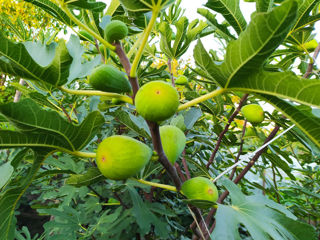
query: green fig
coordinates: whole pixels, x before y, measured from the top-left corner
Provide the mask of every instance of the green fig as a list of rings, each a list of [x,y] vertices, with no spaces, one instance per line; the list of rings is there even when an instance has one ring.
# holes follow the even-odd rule
[[[257,124],[261,123],[264,119],[264,112],[261,106],[257,104],[250,104],[243,107],[242,107],[241,111],[243,115],[246,119],[246,120],[250,122],[250,123]]]
[[[105,38],[109,43],[113,43],[123,39],[128,35],[128,29],[125,23],[121,21],[117,20],[113,20],[108,24],[107,24],[104,31],[105,37]]]
[[[123,180],[133,176],[139,172],[149,161],[152,155],[152,150],[145,144],[133,138],[126,136],[118,135],[114,135],[103,140],[99,145],[97,151],[96,163],[101,173],[107,178],[115,180]]]
[[[165,82],[161,81],[152,81],[142,86],[138,91],[135,98],[135,104],[137,112],[143,117],[147,120],[155,122],[162,121],[167,119],[174,115],[178,108],[179,104],[179,96],[177,90],[169,84]]]
[[[88,32],[84,30],[80,30],[79,33],[80,40],[86,41],[90,41],[94,42],[94,37],[88,33]]]
[[[175,84],[180,85],[187,85],[188,83],[188,78],[186,76],[182,75],[181,75],[175,80]]]
[[[316,48],[318,45],[317,41],[314,38],[313,40],[303,43],[302,46],[298,46],[298,48],[297,46],[298,50],[303,51],[306,49],[309,52],[313,52]]]
[[[202,200],[212,202],[212,206],[217,201],[218,197],[218,191],[215,185],[208,178],[200,177],[196,177],[188,180],[183,183],[181,188],[182,192],[188,199],[192,200]],[[200,208],[205,208],[210,207],[210,205],[199,202],[194,201],[196,202],[192,204]]]
[[[184,150],[186,143],[186,138],[183,132],[178,127],[169,125],[165,125],[160,127],[160,135],[163,148],[164,152],[171,163],[174,164]]]
[[[94,89],[109,92],[122,93],[131,91],[131,86],[125,74],[117,69],[111,65],[105,64],[103,64],[93,70],[93,71],[89,77],[89,82],[92,86]]]

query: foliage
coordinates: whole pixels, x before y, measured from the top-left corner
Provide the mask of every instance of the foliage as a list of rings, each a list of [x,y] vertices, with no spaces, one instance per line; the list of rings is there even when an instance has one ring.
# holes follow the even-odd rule
[[[0,120],[0,240],[23,239],[250,239],[316,239],[320,232],[320,184],[320,125],[319,71],[311,56],[313,50],[315,59],[320,47],[305,47],[315,36],[314,25],[319,19],[319,4],[317,0],[299,1],[255,1],[256,11],[248,23],[240,10],[239,1],[209,0],[198,12],[207,21],[189,21],[184,15],[179,0],[140,1],[112,0],[110,6],[98,1],[30,0],[22,2],[0,0],[2,13],[0,25],[0,91]],[[123,181],[107,180],[97,169],[95,159],[97,146],[106,138],[113,135],[126,135],[142,142],[154,150],[151,161],[133,177]],[[179,93],[179,108],[173,116],[161,122],[147,121],[137,113],[134,98],[140,86],[156,80],[168,81]],[[93,68],[106,63],[127,75],[133,91],[127,94],[92,90],[88,80]],[[200,176],[215,182],[221,195],[215,204],[200,199],[186,199],[180,189],[186,179]],[[158,125],[171,125],[180,128],[186,136],[186,147],[173,166],[163,151]],[[110,43],[104,39],[104,31],[112,19],[123,22],[128,28],[128,35],[120,42]],[[245,103],[262,105],[265,109],[265,121],[252,126],[239,111]],[[203,44],[205,35],[226,45],[223,49],[206,49]],[[74,30],[69,39],[55,39],[61,29]],[[190,81],[185,85],[175,85],[176,79],[183,74]],[[193,58],[185,62],[185,52],[195,44]],[[77,34],[85,30],[93,39],[80,40]],[[15,88],[23,95],[18,102],[12,102]],[[194,206],[209,206],[214,206],[200,211]],[[216,14],[220,14],[225,21],[217,21]],[[231,180],[217,176],[224,172]],[[27,83],[23,86],[17,83],[21,78]],[[260,149],[264,142],[268,142],[267,148]],[[143,99],[150,104],[156,99]],[[294,124],[290,131],[280,135]],[[270,142],[276,135],[280,137]]]

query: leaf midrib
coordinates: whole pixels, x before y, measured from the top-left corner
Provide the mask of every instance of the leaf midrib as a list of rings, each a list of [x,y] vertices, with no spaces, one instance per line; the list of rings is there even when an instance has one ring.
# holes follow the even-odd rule
[[[270,39],[272,39],[274,35],[274,33],[278,32],[278,31],[281,27],[283,23],[286,19],[288,15],[288,11],[287,10],[286,17],[281,19],[281,24],[278,24],[278,25],[276,29],[270,37],[264,43],[259,49],[259,51],[258,51],[245,61],[244,60],[244,64],[239,65],[239,67],[235,69],[237,70],[233,72],[228,79],[226,84],[225,87],[226,88],[228,88],[228,86],[230,83],[233,77],[237,74],[239,70],[251,60],[264,48],[267,43],[269,43]],[[265,16],[265,13],[261,13],[264,14]]]

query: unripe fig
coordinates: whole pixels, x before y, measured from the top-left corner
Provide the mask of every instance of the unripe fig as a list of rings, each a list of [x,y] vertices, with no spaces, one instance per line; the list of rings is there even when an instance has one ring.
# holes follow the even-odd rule
[[[183,183],[181,188],[182,192],[188,199],[195,200],[204,200],[209,201],[213,203],[212,205],[217,201],[218,197],[218,191],[215,185],[208,178],[200,177],[196,177],[188,180]],[[204,205],[200,203],[197,204],[195,203],[192,204],[200,208],[206,208],[207,204]]]
[[[137,112],[143,117],[147,120],[155,122],[162,121],[167,119],[174,115],[178,108],[179,102],[179,96],[177,90],[169,84],[165,82],[161,81],[152,81],[142,86],[138,91],[135,98],[135,104]]]
[[[246,119],[246,120],[250,122],[250,123],[257,124],[261,123],[264,119],[264,112],[261,106],[257,104],[250,104],[243,107],[242,107],[241,111],[243,115]]]
[[[125,38],[128,34],[128,29],[126,25],[126,24],[121,21],[117,20],[113,20],[107,25],[106,26],[104,31],[105,37],[106,40],[110,43],[116,42]]]
[[[187,85],[188,83],[188,78],[186,76],[182,75],[181,75],[175,80],[175,84],[180,85]]]
[[[314,38],[313,40],[306,42],[301,45],[304,47],[298,46],[298,48],[297,46],[298,50],[303,51],[306,49],[307,50],[310,52],[313,52],[316,48],[318,45],[317,41]]]
[[[256,136],[256,133],[252,127],[247,127],[245,133],[245,137],[251,137]]]
[[[133,138],[126,136],[118,135],[114,135],[103,140],[99,145],[97,151],[96,163],[101,173],[107,178],[115,180],[123,180],[133,176],[139,172],[149,161],[152,155],[152,150],[145,144]]]
[[[105,64],[99,66],[93,70],[93,71],[89,77],[89,82],[92,86],[94,89],[109,92],[122,93],[131,91],[131,86],[125,74],[114,67],[111,65]]]
[[[79,33],[80,40],[86,41],[90,40],[90,41],[94,42],[94,37],[90,35],[87,31],[83,30],[80,30]]]
[[[184,150],[186,143],[186,138],[184,134],[178,127],[170,125],[160,126],[160,135],[163,148],[164,152],[171,163],[174,164]]]

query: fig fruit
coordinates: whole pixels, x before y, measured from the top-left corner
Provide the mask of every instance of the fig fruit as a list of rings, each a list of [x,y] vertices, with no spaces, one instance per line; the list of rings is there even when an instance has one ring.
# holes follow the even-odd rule
[[[218,191],[215,185],[208,178],[200,177],[196,177],[188,180],[183,183],[181,188],[183,195],[185,195],[188,199],[193,200],[202,200],[212,202],[212,206],[217,201],[218,197]],[[208,207],[208,203],[202,204],[201,201],[197,202],[192,203],[192,204],[200,208],[206,208],[211,206],[209,205]]]
[[[84,30],[80,30],[79,33],[80,40],[86,41],[90,40],[90,41],[94,42],[94,37],[88,33],[88,32]]]
[[[128,34],[128,29],[125,23],[121,21],[117,20],[113,20],[108,24],[107,24],[104,30],[105,38],[109,43],[111,43],[116,42],[125,38]]]
[[[187,85],[188,83],[188,78],[186,76],[182,75],[181,75],[175,80],[175,84],[180,85]]]
[[[122,93],[131,91],[131,86],[125,74],[117,69],[111,65],[105,64],[103,64],[94,69],[93,71],[89,77],[89,82],[94,89],[103,91],[108,92]]]
[[[126,136],[118,135],[114,135],[103,140],[99,145],[97,151],[96,163],[101,173],[107,178],[115,180],[123,180],[133,176],[139,172],[149,161],[152,155],[152,150],[148,146],[141,142],[133,138]]]
[[[298,50],[303,51],[306,49],[310,52],[313,52],[316,48],[318,45],[317,41],[314,38],[313,40],[303,43],[302,46],[298,46],[298,48],[297,46]]]
[[[170,125],[160,126],[160,135],[163,148],[164,152],[171,163],[174,164],[184,150],[186,143],[186,138],[183,132],[178,127]]]
[[[169,84],[165,82],[161,81],[152,81],[142,86],[138,91],[135,98],[135,104],[137,112],[143,117],[147,120],[155,122],[162,121],[167,119],[174,115],[178,108],[179,104],[179,96],[177,90]]]
[[[243,115],[250,123],[257,124],[261,123],[264,119],[264,112],[261,106],[257,104],[250,104],[243,107],[242,107],[241,111]]]

